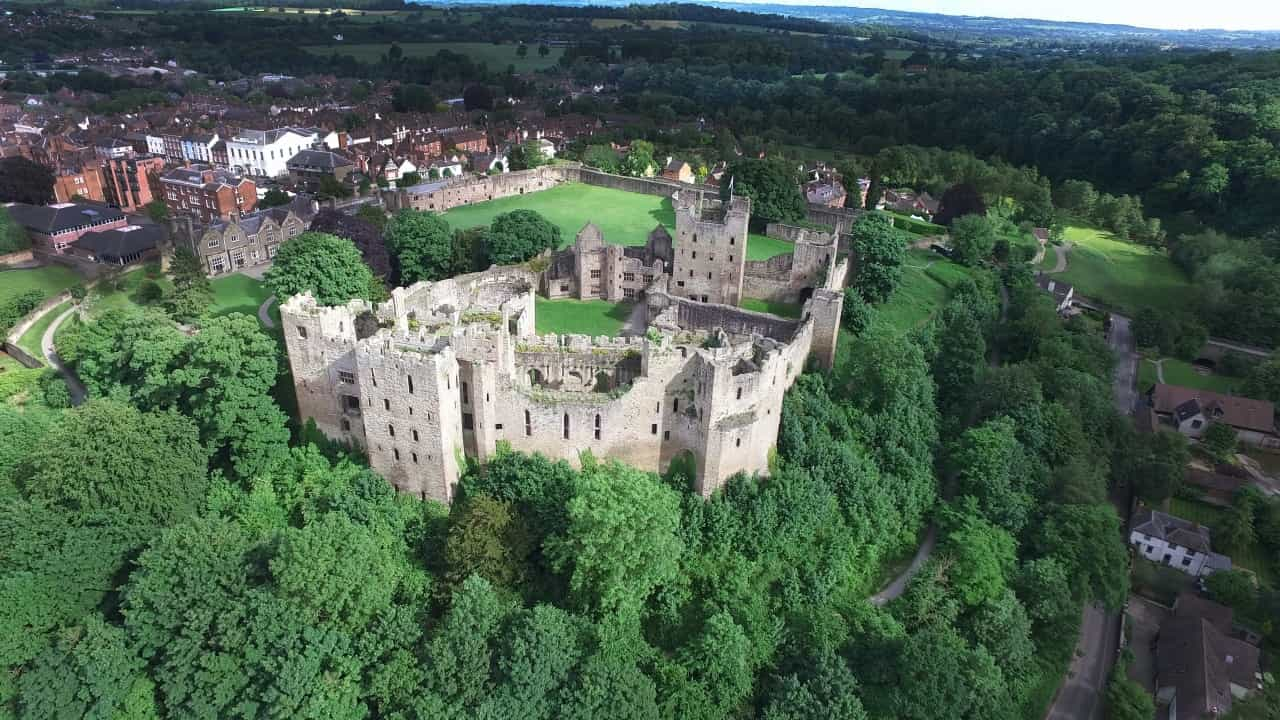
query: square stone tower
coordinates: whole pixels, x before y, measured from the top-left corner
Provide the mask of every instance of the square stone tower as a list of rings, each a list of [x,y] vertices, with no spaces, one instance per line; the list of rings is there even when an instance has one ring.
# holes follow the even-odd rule
[[[737,306],[741,302],[751,201],[744,197],[732,197],[726,201],[715,199],[704,193],[682,192],[672,199],[676,206],[676,235],[673,239],[673,266],[670,289],[673,295],[697,301]]]

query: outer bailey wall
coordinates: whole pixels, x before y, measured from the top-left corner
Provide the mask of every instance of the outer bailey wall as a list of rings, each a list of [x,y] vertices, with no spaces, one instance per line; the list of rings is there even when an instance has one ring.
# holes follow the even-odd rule
[[[832,208],[827,206],[812,204],[807,204],[806,209],[806,218],[808,222],[826,225],[833,228],[837,234],[842,235],[849,233],[853,224],[862,213],[860,210],[839,208]]]

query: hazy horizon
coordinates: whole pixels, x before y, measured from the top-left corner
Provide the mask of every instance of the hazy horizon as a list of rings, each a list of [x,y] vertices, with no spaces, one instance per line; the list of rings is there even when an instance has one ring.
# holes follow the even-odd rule
[[[1134,0],[1128,3],[1117,3],[1112,0],[1079,0],[1069,5],[1058,2],[1001,0],[874,0],[870,2],[853,3],[842,0],[733,0],[747,4],[768,4],[871,8],[952,15],[985,16],[1004,18],[1118,24],[1169,30],[1210,29],[1237,30],[1280,30],[1280,3],[1244,3],[1219,7],[1183,1],[1170,3],[1153,0]]]

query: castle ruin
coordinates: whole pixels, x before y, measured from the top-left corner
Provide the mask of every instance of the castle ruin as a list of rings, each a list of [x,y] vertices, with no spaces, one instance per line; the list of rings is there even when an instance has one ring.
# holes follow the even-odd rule
[[[656,227],[644,247],[609,246],[594,224],[584,227],[571,248],[554,254],[540,273],[523,266],[497,266],[481,272],[394,289],[389,300],[374,306],[359,299],[337,307],[320,306],[309,293],[293,296],[280,309],[301,417],[312,419],[325,435],[363,449],[371,465],[400,491],[449,503],[467,456],[484,463],[504,441],[514,449],[577,462],[584,451],[657,472],[685,453],[694,460],[696,490],[708,496],[735,473],[765,473],[778,430],[784,394],[810,360],[826,368],[833,363],[848,264],[836,260],[833,237],[814,237],[771,268],[773,297],[804,301],[800,319],[789,319],[735,307],[752,284],[745,256],[750,203],[746,198],[715,201],[702,193],[676,191],[676,236]],[[640,336],[614,338],[535,333],[535,292],[545,296],[634,300],[645,313],[648,329]]]

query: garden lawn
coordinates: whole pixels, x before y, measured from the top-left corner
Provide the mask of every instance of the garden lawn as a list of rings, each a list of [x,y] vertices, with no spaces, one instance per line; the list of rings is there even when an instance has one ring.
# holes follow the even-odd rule
[[[1162,362],[1163,377],[1166,384],[1182,386],[1225,394],[1234,394],[1236,388],[1242,382],[1242,378],[1210,373],[1202,374],[1190,363],[1174,358],[1164,358]],[[1157,368],[1150,358],[1142,358],[1140,362],[1138,383],[1140,392],[1144,392],[1158,381]]]
[[[151,263],[146,266],[121,275],[119,289],[99,292],[97,287],[90,300],[90,311],[94,315],[113,309],[125,310],[144,306],[137,298],[137,292],[142,285],[149,280],[156,282],[167,292],[173,288],[171,280],[160,274],[158,263]]]
[[[675,212],[670,199],[578,183],[565,183],[544,191],[508,197],[454,208],[444,213],[443,217],[455,230],[488,225],[497,215],[519,209],[529,209],[537,212],[561,230],[560,248],[572,246],[578,232],[590,221],[599,227],[607,243],[628,246],[644,246],[650,232],[659,224],[664,225],[671,234],[675,234]],[[747,260],[761,260],[793,251],[793,244],[753,233],[748,238]]]
[[[43,359],[42,339],[44,334],[56,319],[70,307],[72,301],[68,300],[64,302],[47,312],[26,331],[18,340],[18,346],[34,358]]]
[[[1192,296],[1190,282],[1183,272],[1162,252],[1156,249],[1115,239],[1110,233],[1082,227],[1067,227],[1065,237],[1073,246],[1069,253],[1067,270],[1056,277],[1074,285],[1076,293],[1105,304],[1116,309],[1132,313],[1143,307],[1171,310],[1183,308]]]
[[[877,320],[889,324],[901,332],[909,332],[924,324],[946,303],[953,288],[970,273],[966,268],[929,251],[911,249],[907,254],[901,281],[889,300],[877,308]]]
[[[1169,500],[1170,514],[1209,527],[1211,532],[1217,528],[1228,510],[1197,501],[1174,497]],[[1275,578],[1270,565],[1270,560],[1255,541],[1242,551],[1230,552],[1215,546],[1212,550],[1230,556],[1234,566],[1254,572],[1263,582],[1273,582]]]
[[[787,318],[799,318],[803,309],[801,304],[773,301],[753,298],[743,298],[740,305],[743,309],[771,314]]]
[[[531,44],[525,57],[519,57],[516,43],[497,44],[480,42],[441,42],[437,43],[404,43],[398,44],[406,58],[431,57],[444,50],[467,56],[475,63],[486,63],[490,71],[503,71],[510,65],[514,65],[517,72],[529,72],[555,66],[563,54],[563,48],[550,47],[550,53],[544,58],[538,53],[538,44]],[[304,45],[302,50],[316,55],[327,56],[333,54],[353,56],[359,62],[374,64],[378,62],[391,46],[390,42],[366,44]]]
[[[216,317],[236,312],[244,313],[256,318],[258,309],[271,293],[262,281],[249,276],[237,273],[216,278],[211,281],[213,293],[213,301],[209,309],[209,314]],[[272,311],[278,327],[278,310],[273,306]]]
[[[31,290],[39,290],[48,298],[78,283],[83,282],[83,278],[70,268],[60,265],[50,265],[31,269],[9,270],[0,272],[0,303]]]
[[[627,303],[612,303],[600,300],[575,300],[569,299],[549,300],[537,295],[535,299],[535,327],[537,334],[584,334],[594,336],[618,336],[633,307]]]

